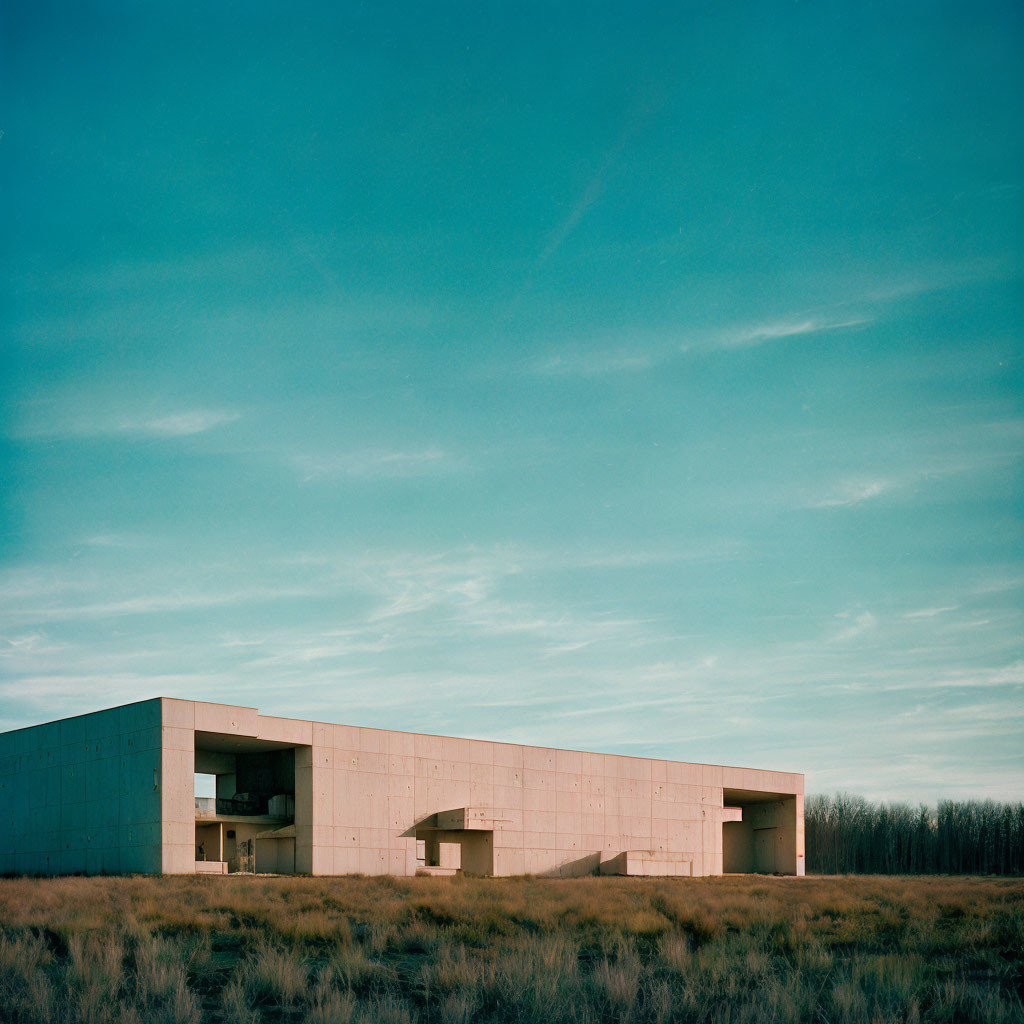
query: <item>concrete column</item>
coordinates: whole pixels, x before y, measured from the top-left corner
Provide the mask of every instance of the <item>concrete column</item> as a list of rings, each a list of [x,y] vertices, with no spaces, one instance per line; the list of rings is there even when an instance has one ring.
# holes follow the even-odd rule
[[[159,785],[162,872],[166,874],[192,874],[195,869],[195,817],[194,794],[195,753],[194,744],[195,722],[195,704],[190,701],[163,698],[158,702],[161,718],[161,765]],[[212,857],[212,848],[207,857]]]

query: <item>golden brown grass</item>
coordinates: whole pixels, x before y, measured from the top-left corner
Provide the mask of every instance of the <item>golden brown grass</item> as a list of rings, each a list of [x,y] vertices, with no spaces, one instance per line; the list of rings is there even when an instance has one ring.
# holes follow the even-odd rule
[[[464,1024],[471,1022],[735,1022],[973,1022],[995,1024],[1024,1021],[1024,884],[1021,880],[931,877],[651,879],[479,879],[131,877],[0,880],[0,1021],[106,1024],[311,1021],[322,1024]]]

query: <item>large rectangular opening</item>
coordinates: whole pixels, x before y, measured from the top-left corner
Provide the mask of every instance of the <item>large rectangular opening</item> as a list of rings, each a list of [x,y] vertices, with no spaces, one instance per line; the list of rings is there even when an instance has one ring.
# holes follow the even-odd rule
[[[224,734],[197,732],[195,736],[195,769],[196,777],[195,816],[196,871],[204,873],[295,873],[295,748],[286,744]]]
[[[741,810],[740,819],[723,821],[723,872],[728,873],[750,873],[795,875],[797,870],[796,827],[796,797],[790,794],[769,793],[727,789],[723,791],[724,806]]]

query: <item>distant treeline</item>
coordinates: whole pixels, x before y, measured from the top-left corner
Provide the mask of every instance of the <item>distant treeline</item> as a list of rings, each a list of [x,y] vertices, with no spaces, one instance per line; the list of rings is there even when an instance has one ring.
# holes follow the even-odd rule
[[[942,801],[935,810],[924,805],[914,808],[905,804],[875,804],[858,797],[840,794],[835,796],[809,796],[805,802],[806,871],[811,874],[913,874],[948,873],[1018,875],[1024,874],[1024,803],[1001,804],[990,801]]]

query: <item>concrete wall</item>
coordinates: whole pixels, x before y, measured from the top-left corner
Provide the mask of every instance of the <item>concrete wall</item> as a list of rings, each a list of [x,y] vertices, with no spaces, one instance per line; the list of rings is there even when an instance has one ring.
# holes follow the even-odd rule
[[[628,850],[685,853],[694,876],[722,873],[723,786],[789,794],[803,793],[803,777],[798,775],[591,753],[313,723],[310,764],[297,760],[296,807],[308,800],[312,831],[306,860],[302,854],[303,834],[298,828],[297,870],[314,873],[413,874],[416,866],[415,826],[440,811],[461,807],[487,808],[493,820],[493,869],[496,876],[529,873],[566,876],[593,872],[598,863]]]
[[[49,874],[156,872],[162,871],[162,822],[165,792],[162,780],[162,701],[156,699],[0,734],[0,871]],[[191,804],[192,783],[188,795]]]
[[[159,702],[161,706],[162,767],[161,808],[162,858],[160,870],[165,873],[193,873],[195,869],[195,806],[194,801],[195,779],[195,758],[194,739],[196,716],[194,702],[162,698]]]

